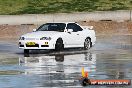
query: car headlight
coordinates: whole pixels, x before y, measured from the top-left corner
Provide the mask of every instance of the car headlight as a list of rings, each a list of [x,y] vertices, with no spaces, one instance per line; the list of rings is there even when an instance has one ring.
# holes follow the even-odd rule
[[[19,40],[25,40],[25,38],[24,37],[20,37]]]
[[[51,37],[43,37],[41,38],[39,39],[41,40],[51,40]]]

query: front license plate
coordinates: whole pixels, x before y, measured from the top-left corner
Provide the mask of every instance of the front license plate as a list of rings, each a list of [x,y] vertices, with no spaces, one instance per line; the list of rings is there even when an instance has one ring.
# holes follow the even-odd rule
[[[35,45],[35,42],[27,42],[27,45]]]

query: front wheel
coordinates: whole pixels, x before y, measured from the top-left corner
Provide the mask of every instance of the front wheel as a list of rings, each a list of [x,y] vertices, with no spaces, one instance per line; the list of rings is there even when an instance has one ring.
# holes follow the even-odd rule
[[[64,46],[63,41],[60,37],[59,39],[57,39],[55,46],[55,50],[58,51],[60,51],[64,49]]]
[[[91,39],[90,38],[86,38],[84,44],[84,48],[85,50],[89,50],[91,48],[92,42],[91,44]]]

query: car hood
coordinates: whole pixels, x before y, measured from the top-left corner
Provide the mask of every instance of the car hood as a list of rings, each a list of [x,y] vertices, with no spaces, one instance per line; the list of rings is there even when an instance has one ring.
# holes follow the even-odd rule
[[[53,37],[51,36],[60,34],[60,32],[52,31],[35,31],[37,32],[33,32],[22,35],[22,37],[29,38],[35,38],[48,37]]]

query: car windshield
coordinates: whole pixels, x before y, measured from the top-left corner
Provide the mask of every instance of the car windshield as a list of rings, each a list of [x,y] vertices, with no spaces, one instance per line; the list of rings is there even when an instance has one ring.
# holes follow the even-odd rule
[[[64,30],[66,26],[66,24],[64,23],[47,23],[42,25],[36,30],[39,31],[55,31],[64,32]]]

